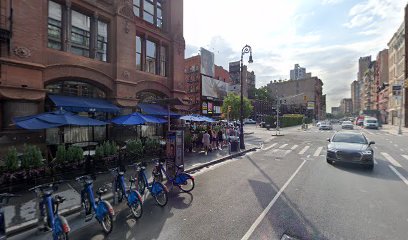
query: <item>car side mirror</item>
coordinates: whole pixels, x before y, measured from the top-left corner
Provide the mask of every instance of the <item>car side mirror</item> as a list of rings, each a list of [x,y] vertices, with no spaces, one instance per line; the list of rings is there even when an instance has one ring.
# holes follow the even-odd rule
[[[371,141],[370,140],[369,145],[372,145],[376,143],[373,141]]]
[[[330,142],[331,142],[330,138],[327,138],[327,141]]]

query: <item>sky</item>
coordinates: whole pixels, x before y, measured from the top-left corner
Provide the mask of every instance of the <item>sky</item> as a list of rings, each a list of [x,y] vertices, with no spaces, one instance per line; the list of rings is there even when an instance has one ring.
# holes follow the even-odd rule
[[[367,0],[363,1],[349,0],[184,0],[184,36],[186,43],[185,57],[190,57],[198,54],[201,46],[215,53],[215,64],[220,65],[227,69],[229,61],[239,61],[242,48],[247,44],[252,47],[254,63],[249,65],[249,69],[255,71],[257,87],[264,86],[272,80],[289,79],[289,73],[296,63],[303,67],[314,76],[318,77],[324,82],[323,93],[327,95],[327,111],[330,112],[331,107],[339,105],[341,98],[351,98],[350,83],[357,78],[359,57],[371,55],[374,61],[379,51],[386,49],[388,42],[403,22],[404,16],[404,8],[407,2],[403,0]],[[249,58],[245,55],[244,62]]]

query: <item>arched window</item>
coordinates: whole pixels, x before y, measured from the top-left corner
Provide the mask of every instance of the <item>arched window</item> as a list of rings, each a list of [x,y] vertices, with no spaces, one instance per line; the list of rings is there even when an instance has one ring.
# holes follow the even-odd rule
[[[72,96],[77,96],[95,98],[106,98],[106,92],[101,89],[93,85],[84,82],[74,81],[66,80],[68,81],[62,81],[55,83],[50,84],[46,86],[46,88],[49,93],[56,94]]]

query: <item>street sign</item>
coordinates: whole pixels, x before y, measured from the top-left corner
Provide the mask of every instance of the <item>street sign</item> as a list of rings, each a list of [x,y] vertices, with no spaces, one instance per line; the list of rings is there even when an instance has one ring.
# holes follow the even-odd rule
[[[392,90],[395,91],[400,91],[402,88],[402,86],[400,85],[393,85]]]
[[[315,108],[315,102],[311,101],[307,102],[307,109],[310,110],[314,110]]]

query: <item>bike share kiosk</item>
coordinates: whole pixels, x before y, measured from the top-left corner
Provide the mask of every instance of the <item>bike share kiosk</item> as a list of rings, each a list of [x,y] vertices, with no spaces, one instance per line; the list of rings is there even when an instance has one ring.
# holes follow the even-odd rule
[[[175,165],[184,165],[184,131],[178,130],[176,131],[170,131],[167,133],[166,142],[166,170],[170,177],[175,177],[176,171],[177,170]],[[184,167],[182,170],[184,171]]]

